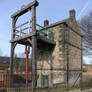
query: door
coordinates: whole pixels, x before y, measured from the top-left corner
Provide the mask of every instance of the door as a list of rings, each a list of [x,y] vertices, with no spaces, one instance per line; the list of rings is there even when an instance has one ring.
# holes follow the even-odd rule
[[[47,75],[42,75],[42,87],[48,87],[49,85],[49,76]]]

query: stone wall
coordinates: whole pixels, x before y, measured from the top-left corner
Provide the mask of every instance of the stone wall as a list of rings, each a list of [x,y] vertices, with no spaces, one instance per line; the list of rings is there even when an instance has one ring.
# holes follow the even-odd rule
[[[53,27],[53,33],[54,41],[56,42],[56,46],[52,49],[48,51],[44,51],[43,53],[39,54],[38,63],[37,65],[39,78],[38,79],[38,86],[41,86],[42,82],[42,75],[48,75],[49,77],[49,86],[53,86],[51,85],[58,83],[62,83],[67,82],[67,63],[69,63],[68,65],[70,74],[68,75],[70,79],[72,74],[73,77],[74,75],[73,79],[74,77],[79,75],[81,71],[81,59],[82,55],[81,50],[82,49],[81,44],[81,34],[75,19],[74,18],[72,19],[70,18],[66,23],[69,25],[67,26],[66,26],[62,24],[61,24],[57,26]],[[76,81],[76,77],[74,81]],[[77,70],[79,71],[76,71]]]
[[[58,25],[60,26],[57,26],[53,28],[53,34],[54,40],[56,43],[56,45],[53,49],[53,50],[46,51],[39,55],[38,62],[38,73],[39,77],[38,82],[38,86],[41,86],[41,80],[42,82],[41,78],[42,80],[41,76],[44,75],[48,75],[49,77],[49,85],[52,86],[53,84],[60,83],[64,82],[64,69],[63,71],[64,66],[64,62],[63,47],[63,43],[62,45],[63,36],[62,38],[63,34],[62,36],[63,31],[63,27],[60,27],[63,25]]]
[[[66,38],[65,47],[65,54],[66,68],[67,70],[67,62],[68,64],[68,70],[69,74],[68,72],[69,76],[68,74],[69,82],[71,84],[73,84],[77,81],[79,83],[81,71],[81,67],[82,55],[82,40],[80,31],[75,19],[70,19],[70,23],[69,21],[68,26],[66,29],[66,35],[65,40]]]

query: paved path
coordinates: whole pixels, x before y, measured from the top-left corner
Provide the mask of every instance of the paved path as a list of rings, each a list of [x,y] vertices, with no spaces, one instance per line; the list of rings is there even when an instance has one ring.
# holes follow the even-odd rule
[[[80,91],[82,90],[74,89],[76,90],[66,91],[69,92],[92,92],[92,89],[84,90]]]

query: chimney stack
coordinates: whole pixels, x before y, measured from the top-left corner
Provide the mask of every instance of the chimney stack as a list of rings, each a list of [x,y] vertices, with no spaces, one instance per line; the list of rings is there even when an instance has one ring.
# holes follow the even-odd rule
[[[48,25],[49,25],[49,21],[48,20],[44,20],[44,27]]]
[[[76,11],[73,9],[69,11],[70,15],[70,18],[75,18],[76,16]]]

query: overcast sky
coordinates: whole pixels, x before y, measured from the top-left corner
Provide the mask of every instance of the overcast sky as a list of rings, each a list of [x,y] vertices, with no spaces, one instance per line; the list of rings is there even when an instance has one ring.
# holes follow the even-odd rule
[[[91,10],[92,10],[91,6],[92,4],[92,0],[38,0],[39,2],[39,6],[37,8],[37,23],[41,24],[42,25],[43,25],[43,21],[46,19],[48,19],[50,22],[50,24],[64,19],[69,17],[69,10],[74,9],[76,10],[76,16],[77,20],[81,19],[81,17],[82,17],[86,14]],[[7,56],[11,55],[10,54],[10,45],[9,41],[11,38],[11,23],[12,21],[10,16],[15,12],[20,9],[23,5],[27,5],[29,3],[33,1],[34,0],[0,0],[0,48],[3,53],[2,55]],[[16,48],[16,52],[24,52],[24,48],[21,47],[21,48],[17,50]],[[31,18],[29,17],[25,17],[23,21],[19,21],[21,22],[25,21],[25,22],[29,19]],[[27,15],[30,16],[30,14]],[[19,48],[18,46],[17,48]]]

